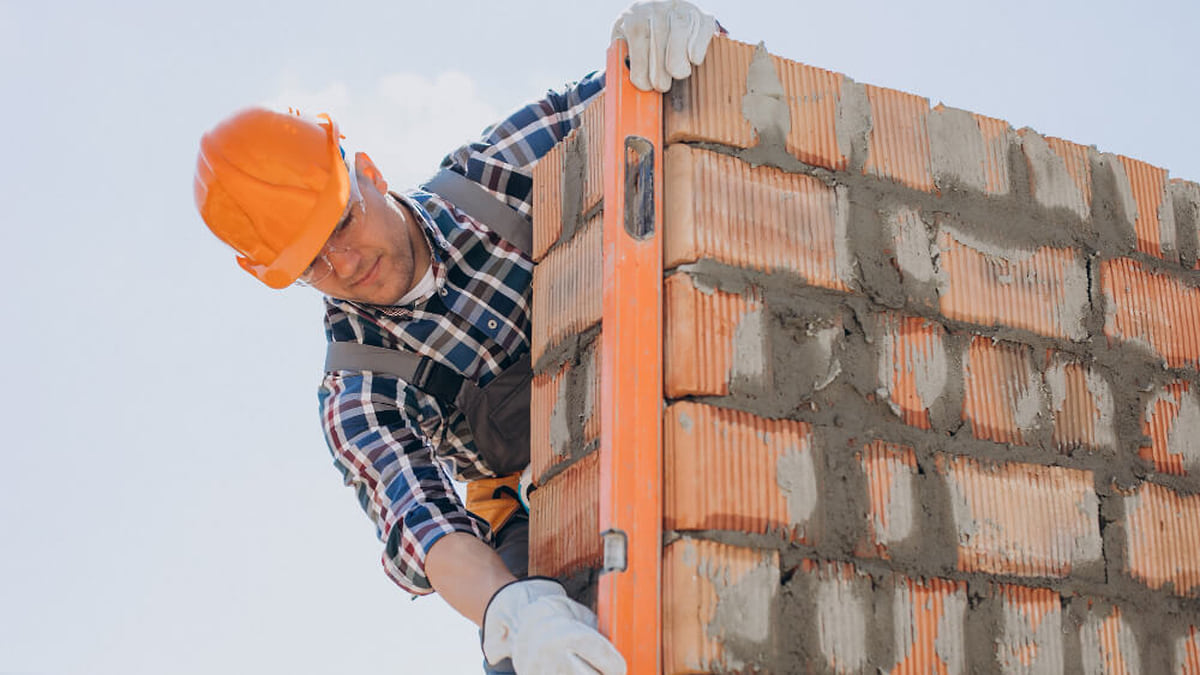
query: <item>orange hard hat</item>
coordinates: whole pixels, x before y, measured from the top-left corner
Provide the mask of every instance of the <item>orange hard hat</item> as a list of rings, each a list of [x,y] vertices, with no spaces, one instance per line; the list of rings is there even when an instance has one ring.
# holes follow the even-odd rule
[[[239,265],[271,288],[283,288],[293,283],[314,260],[343,215],[349,198],[349,172],[343,160],[338,127],[326,114],[314,119],[258,108],[251,108],[239,111],[218,124],[201,138],[194,183],[194,195],[201,217],[216,236],[237,251]]]

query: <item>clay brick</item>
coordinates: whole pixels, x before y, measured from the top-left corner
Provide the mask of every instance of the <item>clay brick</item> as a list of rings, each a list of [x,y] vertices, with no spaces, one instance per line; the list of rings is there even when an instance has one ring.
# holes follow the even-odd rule
[[[1153,271],[1132,259],[1114,259],[1101,262],[1101,278],[1106,307],[1104,333],[1111,341],[1120,340],[1134,344],[1163,360],[1170,367],[1196,367],[1200,360],[1200,289],[1189,286],[1173,276]]]
[[[604,94],[600,93],[586,108],[580,119],[580,128],[585,137],[586,166],[584,176],[582,211],[584,215],[602,201],[604,186],[603,168],[605,131]]]
[[[1015,343],[1003,342],[976,335],[971,341],[963,363],[964,375],[963,419],[968,422],[975,437],[1000,443],[1026,444],[1030,434],[1038,428],[1043,407],[1041,380],[1033,364],[1029,348]]]
[[[1178,261],[1174,210],[1167,187],[1168,172],[1141,161],[1122,156],[1117,156],[1124,168],[1137,214],[1129,214],[1131,219],[1136,218],[1134,225],[1138,251],[1164,259]]]
[[[949,375],[949,364],[944,346],[945,332],[940,325],[918,317],[909,317],[888,313],[880,316],[880,325],[878,378],[881,395],[885,397],[893,411],[907,424],[924,429],[931,429],[930,409],[943,394]]]
[[[1022,576],[1059,577],[1068,575],[1078,566],[1100,561],[1099,502],[1094,490],[1092,472],[1047,466],[1013,463],[988,465],[963,457],[938,456],[937,465],[949,489],[958,542],[958,568],[963,571]]]
[[[803,560],[800,569],[813,579],[813,591],[810,596],[815,608],[818,647],[829,670],[838,675],[865,672],[868,665],[868,620],[872,613],[872,581],[870,577],[857,571],[851,564]]]
[[[1126,568],[1129,574],[1151,588],[1158,589],[1169,583],[1173,585],[1172,590],[1177,595],[1197,595],[1196,590],[1200,585],[1200,496],[1183,497],[1165,487],[1145,482],[1125,499]]]
[[[756,50],[754,46],[717,36],[712,42],[703,64],[695,69],[691,77],[674,84],[663,109],[666,143],[702,141],[744,148],[756,146],[759,141],[754,127],[743,111],[743,99],[748,96],[747,83]],[[839,144],[836,121],[843,80],[842,75],[769,55],[769,62],[779,80],[783,103],[788,107],[790,123],[786,136],[785,148],[787,153],[808,164],[839,171],[846,168],[848,150]]]
[[[943,226],[937,236],[940,251],[939,288],[941,312],[948,317],[986,326],[1001,325],[1030,331],[1041,335],[1078,341],[1086,339],[1087,333],[1083,322],[1089,307],[1088,278],[1085,266],[1077,252],[1064,248],[1041,247],[1035,250],[1004,249],[981,242],[954,228]]]
[[[986,177],[985,193],[997,195],[1007,195],[1011,188],[1008,165],[1011,146],[1017,137],[1011,126],[1005,121],[977,114],[973,114],[983,136],[985,147],[985,168],[984,172]]]
[[[1116,447],[1113,423],[1114,403],[1112,392],[1106,380],[1096,371],[1079,362],[1048,352],[1045,379],[1050,399],[1050,410],[1054,423],[1052,441],[1060,451],[1066,453],[1076,448],[1103,449]]]
[[[934,190],[930,143],[927,121],[929,110],[928,100],[923,97],[866,84],[865,90],[870,105],[872,125],[868,138],[868,154],[863,173],[895,180],[912,188],[929,192]]]
[[[692,278],[685,274],[675,274],[664,281],[664,383],[667,397],[676,398],[688,395],[727,395],[731,378],[738,376],[761,380],[767,377],[766,344],[766,319],[762,302],[754,295],[745,296],[712,289],[698,289]]]
[[[885,230],[890,241],[900,275],[901,286],[912,303],[933,307],[937,307],[936,288],[937,279],[929,233],[917,209],[902,204],[883,210]]]
[[[530,494],[529,569],[531,575],[566,576],[585,568],[599,568],[602,556],[602,542],[599,526],[599,452],[591,452]]]
[[[1141,672],[1137,638],[1128,624],[1123,618],[1120,607],[1112,606],[1109,612],[1106,608],[1094,607],[1087,618],[1080,627],[1081,654],[1084,672],[1088,674],[1136,675]]]
[[[1064,646],[1062,624],[1062,609],[1060,596],[1052,590],[1030,588],[1012,585],[997,585],[994,593],[999,597],[1002,615],[1001,631],[995,643],[997,661],[1002,673],[1062,673],[1064,666]]]
[[[564,156],[568,145],[579,132],[577,128],[556,145],[537,162],[532,169],[533,195],[532,203],[533,247],[532,256],[536,263],[542,260],[549,248],[559,241],[562,231],[562,184]]]
[[[1168,385],[1149,401],[1142,425],[1143,431],[1151,440],[1151,445],[1140,449],[1139,455],[1154,462],[1156,468],[1159,472],[1177,475],[1188,475],[1200,468],[1200,399],[1187,381],[1178,381]]]
[[[740,548],[714,542],[684,538],[668,544],[663,551],[663,671],[665,675],[692,673],[727,672],[739,661],[727,654],[724,643],[731,638],[743,643],[765,645],[771,635],[772,605],[779,588],[779,552]]]
[[[1007,194],[1009,190],[1008,159],[1010,141],[1014,133],[1006,122],[938,104],[929,115],[928,120],[934,182],[940,188],[955,186],[989,194]]]
[[[667,408],[664,421],[665,525],[670,530],[728,530],[764,534],[777,532],[805,543],[811,540],[809,523],[817,507],[818,482],[810,425],[802,422],[766,419],[743,412],[681,401]]]
[[[568,160],[568,150],[577,149],[582,153],[585,164],[582,168],[581,200],[575,206],[579,208],[581,217],[602,200],[603,184],[604,95],[600,94],[588,106],[581,115],[578,126],[544,156],[534,164],[532,171],[533,187],[532,217],[534,238],[533,257],[535,261],[541,261],[549,249],[557,243],[563,234],[564,178],[568,170],[576,172],[575,158]]]
[[[1175,646],[1175,675],[1200,675],[1200,630],[1195,626],[1189,626],[1186,635],[1178,639]]]
[[[1200,252],[1200,184],[1172,177],[1169,183],[1170,198],[1174,207],[1181,263],[1189,267],[1200,269],[1200,263],[1197,259]]]
[[[676,144],[667,148],[664,190],[665,202],[664,265],[668,268],[706,258],[736,266],[770,272],[783,271],[797,274],[810,284],[844,291],[852,277],[846,240],[847,203],[844,190],[837,190],[808,175],[786,173],[772,167],[754,167],[732,157]]]
[[[1086,220],[1090,218],[1092,196],[1091,191],[1091,171],[1088,147],[1053,137],[1043,137],[1026,127],[1018,132],[1030,172],[1031,189],[1034,197],[1042,205],[1049,208],[1064,208],[1073,212],[1081,219]]]
[[[531,384],[531,471],[536,481],[556,464],[569,458],[573,452],[577,454],[599,438],[600,404],[599,351],[595,346],[583,356],[579,367],[568,362],[548,372],[534,374]]]
[[[864,448],[857,456],[865,474],[868,493],[869,506],[867,527],[868,545],[872,547],[872,551],[862,551],[861,554],[873,554],[885,559],[890,558],[889,547],[906,539],[913,534],[918,513],[916,496],[916,484],[918,473],[915,453],[911,448],[876,440]]]
[[[602,274],[601,220],[598,216],[585,225],[583,231],[564,245],[553,250],[535,269],[532,287],[532,331],[531,358],[535,364],[547,350],[553,348],[567,336],[579,333],[600,322]]]
[[[967,608],[966,586],[965,582],[933,578],[925,581],[897,577],[894,604],[895,650],[897,662],[888,672],[892,675],[924,675],[931,673],[958,675],[965,673],[965,651],[963,625]]]

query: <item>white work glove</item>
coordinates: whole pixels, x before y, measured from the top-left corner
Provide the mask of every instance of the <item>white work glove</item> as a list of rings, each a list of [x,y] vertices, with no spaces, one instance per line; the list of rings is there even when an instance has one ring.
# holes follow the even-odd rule
[[[532,466],[528,464],[520,476],[518,486],[518,496],[519,500],[527,512],[531,511],[529,499],[530,494],[538,488],[533,483]]]
[[[625,675],[626,667],[623,657],[607,639],[596,630],[596,616],[592,611],[569,598],[561,584],[551,579],[535,577],[511,583],[503,587],[492,597],[485,612],[483,626],[483,653],[488,662],[494,665],[510,657],[518,675]]]
[[[644,2],[636,2],[618,17],[612,32],[612,39],[624,38],[628,44],[631,83],[639,89],[646,91],[653,89],[662,92],[669,91],[673,78],[680,79],[690,76],[693,65],[702,63],[709,44],[718,26],[714,17],[703,12],[697,7],[682,0],[655,0]]]

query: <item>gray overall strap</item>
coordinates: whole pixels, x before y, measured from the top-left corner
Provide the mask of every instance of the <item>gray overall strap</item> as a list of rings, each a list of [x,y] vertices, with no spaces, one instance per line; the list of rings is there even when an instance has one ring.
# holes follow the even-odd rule
[[[532,224],[515,210],[503,203],[476,183],[457,173],[448,169],[442,169],[422,187],[427,191],[432,192],[446,199],[526,254],[531,255],[533,248]]]
[[[370,371],[392,375],[436,398],[444,404],[454,405],[465,379],[452,369],[429,358],[408,351],[344,342],[332,342],[327,345],[325,371]],[[442,169],[424,185],[423,189],[441,196],[529,256],[532,251],[532,224],[515,210],[503,203],[476,183],[449,169]]]
[[[332,372],[340,370],[353,371],[369,371],[392,375],[434,397],[444,404],[453,406],[465,379],[452,369],[423,356],[407,351],[348,342],[332,342],[327,345],[325,372]]]

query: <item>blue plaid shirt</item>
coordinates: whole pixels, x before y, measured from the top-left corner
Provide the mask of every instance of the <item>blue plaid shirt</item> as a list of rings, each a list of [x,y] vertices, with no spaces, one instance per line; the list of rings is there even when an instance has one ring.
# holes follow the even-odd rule
[[[370,372],[342,371],[326,374],[318,393],[325,437],[346,484],[355,488],[359,503],[375,524],[385,547],[382,561],[389,578],[414,595],[433,592],[424,570],[425,557],[432,544],[449,532],[468,532],[488,542],[491,536],[487,523],[467,512],[452,486],[449,473],[462,482],[495,475],[482,461],[463,415],[392,376]],[[383,307],[325,298],[327,340],[410,350],[427,356],[484,386],[529,350],[529,303],[533,264],[529,257],[439,196],[421,191],[391,194],[419,218],[431,246],[435,290],[407,306]],[[603,90],[603,73],[595,73],[562,92],[552,92],[484,131],[481,140],[458,149],[444,160],[442,165],[468,177],[527,218],[532,214],[532,165],[573,129],[588,102]]]

